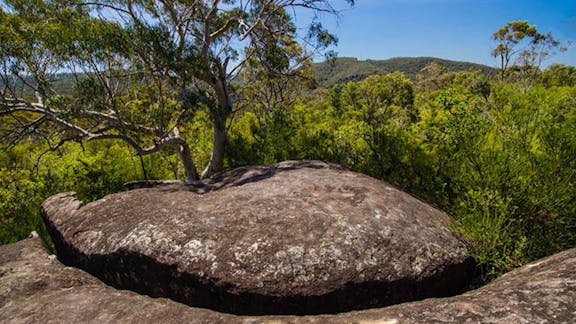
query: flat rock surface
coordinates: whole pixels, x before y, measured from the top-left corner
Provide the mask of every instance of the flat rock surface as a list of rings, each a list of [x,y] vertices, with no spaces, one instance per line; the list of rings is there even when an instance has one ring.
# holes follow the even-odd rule
[[[462,291],[473,277],[473,267],[464,244],[447,229],[448,215],[419,200],[380,181],[335,165],[311,161],[280,163],[272,166],[240,168],[220,175],[213,179],[189,185],[175,184],[133,190],[111,195],[82,207],[72,194],[61,194],[50,198],[42,205],[42,213],[55,242],[59,257],[65,264],[82,268],[114,286],[160,297],[168,297],[186,304],[239,314],[298,314],[335,313],[351,310],[378,307],[431,297],[452,295]]]
[[[573,323],[576,316],[576,249],[572,249],[535,262],[515,270],[476,290],[454,297],[424,300],[383,308],[332,315],[304,316],[277,316],[243,317],[190,307],[167,299],[146,297],[129,291],[117,290],[108,286],[81,270],[64,266],[47,252],[38,238],[31,238],[12,244],[0,246],[0,318],[2,323],[218,323],[411,323]]]

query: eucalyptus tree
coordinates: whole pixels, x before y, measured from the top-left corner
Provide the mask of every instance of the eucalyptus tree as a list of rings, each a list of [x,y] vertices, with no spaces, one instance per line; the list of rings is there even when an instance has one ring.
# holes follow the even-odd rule
[[[130,144],[139,155],[154,153],[166,147],[174,148],[181,158],[188,182],[200,178],[185,135],[180,133],[181,127],[200,106],[208,109],[212,125],[212,154],[201,177],[207,177],[223,169],[227,126],[235,104],[230,84],[247,68],[256,66],[268,75],[292,75],[314,55],[336,43],[336,37],[323,28],[320,19],[324,15],[339,15],[339,9],[334,6],[334,1],[322,0],[101,0],[94,1],[38,0],[32,1],[13,0],[2,2],[1,22],[2,38],[0,46],[2,87],[0,118],[10,120],[3,129],[6,139],[16,140],[34,133],[42,133],[48,139],[47,130],[57,130],[59,143],[69,140],[121,139]],[[66,95],[58,92],[52,81],[60,71],[75,75],[72,94]],[[304,31],[294,22],[297,15],[311,17]],[[354,0],[344,0],[345,4],[353,5]]]
[[[538,71],[543,61],[557,50],[563,51],[566,49],[558,40],[553,37],[551,33],[542,33],[537,29],[535,25],[531,25],[526,21],[512,21],[507,23],[493,34],[493,38],[497,43],[496,47],[492,50],[492,55],[500,60],[500,65],[501,79],[504,80],[509,67],[514,64],[523,71],[528,73]]]

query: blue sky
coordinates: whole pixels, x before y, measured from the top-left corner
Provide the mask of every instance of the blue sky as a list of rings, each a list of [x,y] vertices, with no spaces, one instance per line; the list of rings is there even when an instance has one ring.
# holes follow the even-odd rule
[[[343,12],[338,22],[328,19],[327,26],[339,37],[339,44],[336,50],[341,57],[350,56],[362,59],[382,59],[401,56],[433,56],[448,59],[474,62],[493,66],[497,66],[497,61],[490,53],[495,44],[491,37],[492,33],[509,21],[518,20],[526,20],[537,27],[540,32],[550,32],[558,39],[564,42],[573,41],[572,47],[568,51],[551,57],[544,65],[555,62],[572,65],[576,65],[576,0],[387,0],[357,0],[357,4],[353,9]]]

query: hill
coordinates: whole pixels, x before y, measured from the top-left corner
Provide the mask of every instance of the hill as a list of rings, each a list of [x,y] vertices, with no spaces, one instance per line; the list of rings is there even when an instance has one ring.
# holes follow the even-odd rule
[[[454,61],[431,57],[401,57],[382,60],[368,60],[362,61],[355,58],[347,57],[341,57],[329,62],[314,63],[315,75],[319,86],[324,87],[330,87],[336,84],[351,81],[361,80],[370,75],[377,74],[385,74],[397,71],[404,72],[406,76],[414,80],[418,72],[427,65],[435,61],[450,71],[480,70],[484,73],[489,74],[495,73],[496,69],[488,66],[474,63]]]
[[[454,61],[431,57],[400,57],[383,60],[367,60],[363,61],[356,58],[348,57],[339,57],[329,62],[322,62],[313,64],[316,79],[320,87],[328,87],[345,82],[362,80],[368,76],[376,74],[385,74],[397,71],[403,72],[410,79],[415,80],[417,73],[426,66],[432,62],[436,62],[450,71],[479,70],[486,74],[492,74],[496,72],[496,69],[488,66],[474,63]],[[63,94],[70,93],[74,86],[74,75],[70,73],[62,73],[54,76],[52,83],[53,89],[58,93]],[[22,91],[21,96],[32,98],[34,95],[29,88],[23,86],[22,81],[18,81],[15,88]],[[0,87],[4,86],[0,78]],[[82,73],[78,77],[82,78]]]

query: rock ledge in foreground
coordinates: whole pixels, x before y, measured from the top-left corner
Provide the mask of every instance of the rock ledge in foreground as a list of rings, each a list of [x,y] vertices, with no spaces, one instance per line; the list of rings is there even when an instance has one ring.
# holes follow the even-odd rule
[[[576,310],[576,249],[572,249],[535,262],[515,270],[487,285],[459,296],[406,303],[390,307],[332,315],[242,317],[191,307],[163,298],[154,299],[128,291],[115,290],[81,270],[64,266],[48,253],[38,238],[31,238],[12,244],[0,245],[0,317],[3,323],[165,323],[251,323],[396,323],[429,323],[433,322],[452,323],[573,323]]]

